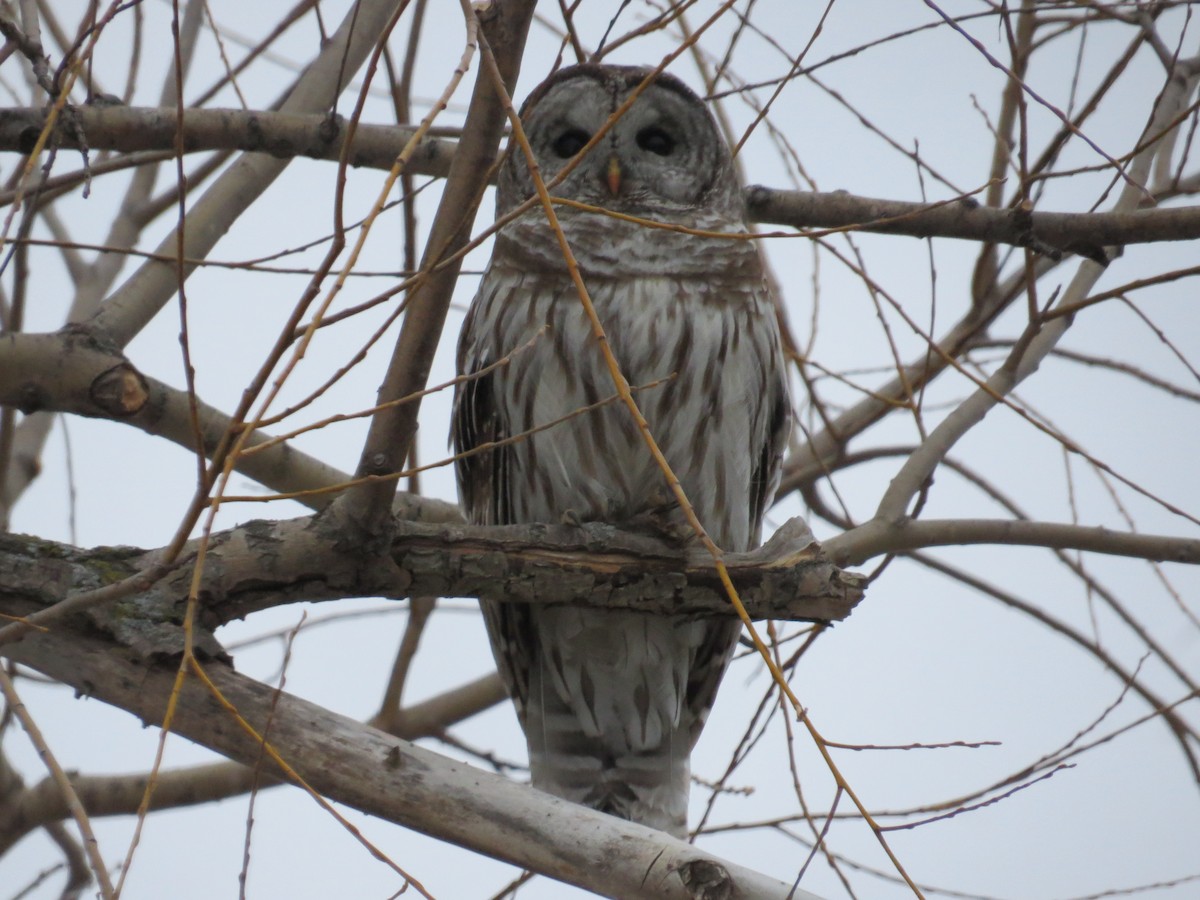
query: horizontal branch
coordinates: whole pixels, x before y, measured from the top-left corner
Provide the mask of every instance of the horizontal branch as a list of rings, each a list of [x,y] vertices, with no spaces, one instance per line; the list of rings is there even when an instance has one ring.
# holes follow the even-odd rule
[[[823,548],[828,557],[841,565],[859,565],[877,556],[942,546],[991,545],[1008,545],[1084,551],[1156,561],[1200,565],[1200,539],[1116,531],[1107,528],[1055,523],[1000,519],[909,520],[897,522],[871,521],[826,541]]]
[[[252,768],[226,761],[198,765],[187,769],[167,770],[157,772],[156,789],[151,806],[152,811],[198,805],[244,794],[258,787],[270,787],[277,783],[272,778],[258,776]],[[19,789],[4,797],[4,803],[0,805],[0,853],[7,853],[17,842],[35,829],[66,818],[69,814],[59,786],[50,777],[27,789]],[[108,816],[138,814],[150,774],[93,776],[69,772],[71,784],[91,819]]]
[[[1156,242],[1200,239],[1200,206],[1099,213],[1041,212],[985,207],[970,199],[938,204],[861,197],[842,192],[816,193],[777,190],[753,185],[745,192],[751,221],[802,228],[841,228],[922,238],[943,237],[1025,246],[1047,255],[1072,253],[1107,263],[1106,247]]]
[[[750,221],[799,228],[844,228],[914,237],[943,237],[1026,246],[1048,254],[1072,253],[1104,261],[1104,246],[1200,239],[1200,207],[1152,209],[1121,213],[1065,213],[984,207],[970,200],[933,204],[862,197],[843,192],[796,192],[752,186],[745,193]],[[188,109],[184,123],[184,146],[186,151],[233,150],[262,153],[281,158],[303,157],[337,160],[350,130],[339,117],[225,109]],[[84,107],[73,110],[78,129],[59,126],[59,146],[78,148],[77,134],[85,134],[90,148],[125,152],[172,149],[178,123],[173,110],[129,107]],[[413,127],[360,124],[355,128],[347,159],[354,166],[389,169],[415,132]],[[44,126],[46,112],[38,108],[0,109],[0,151],[27,152]],[[428,137],[420,141],[406,168],[409,173],[445,177],[454,153],[455,142]]]
[[[262,153],[283,159],[302,157],[338,161],[349,132],[346,121],[340,116],[312,115],[228,109],[186,109],[184,121],[184,151],[235,150]],[[173,150],[179,122],[176,111],[170,108],[113,106],[109,107],[76,107],[72,114],[91,150],[107,150],[127,153],[150,150]],[[416,131],[415,127],[360,124],[355,128],[348,161],[351,165],[388,170]],[[29,108],[0,109],[0,150],[27,153],[33,146],[46,120],[46,110]],[[419,142],[407,168],[411,173],[445,177],[454,153],[455,143],[428,137]],[[78,150],[78,129],[59,127],[59,146]]]
[[[401,521],[393,546],[393,560],[415,580],[408,592],[415,595],[463,595],[496,600],[577,605],[696,616],[734,615],[710,556],[698,549],[683,553],[654,538],[622,532],[610,525],[590,523],[580,527],[542,525],[490,527],[415,524]],[[751,618],[830,622],[845,619],[864,594],[865,579],[831,565],[801,519],[787,521],[763,547],[746,553],[728,554],[723,559]]]
[[[260,735],[269,726],[268,741],[293,770],[320,794],[366,813],[609,897],[648,898],[746,897],[815,899],[812,895],[718,858],[659,832],[570,803],[428,751],[239,674],[219,662],[204,667],[218,691]],[[154,726],[162,722],[177,665],[147,664],[144,659],[101,638],[56,628],[4,647],[0,652],[93,698],[125,710]],[[195,677],[188,678],[174,712],[172,731],[245,765],[263,765],[260,743],[232,720],[229,713]],[[400,858],[396,861],[420,878],[419,860]],[[703,893],[695,886],[701,881],[722,893]],[[267,763],[267,775],[285,777],[273,764]]]
[[[211,537],[200,587],[203,623],[209,630],[259,610],[293,603],[375,595],[396,599],[418,596],[458,596],[532,603],[581,605],[693,616],[735,615],[707,554],[681,551],[650,537],[620,532],[608,525],[478,527],[398,521],[389,560],[365,559],[357,547],[318,516],[276,522],[253,521]],[[750,615],[756,618],[831,621],[844,619],[863,595],[864,578],[831,565],[800,520],[791,520],[760,550],[726,556],[726,563]],[[140,574],[154,567],[159,552],[126,547],[86,550],[29,537],[0,535],[0,612],[17,617],[49,607],[67,597]],[[93,625],[146,657],[175,654],[182,649],[181,614],[191,583],[191,565],[185,562],[135,596],[89,612]],[[214,641],[198,645],[211,656],[222,655]]]

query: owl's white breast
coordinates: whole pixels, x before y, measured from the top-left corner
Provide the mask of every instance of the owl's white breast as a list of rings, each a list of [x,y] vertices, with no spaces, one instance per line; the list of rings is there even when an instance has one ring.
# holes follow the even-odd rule
[[[774,322],[769,296],[762,287],[722,275],[699,277],[660,276],[610,278],[585,272],[584,278],[609,343],[651,431],[707,529],[727,549],[747,549],[757,541],[752,478],[771,428],[766,397],[779,387],[767,382],[768,372],[778,372],[779,341],[773,326],[764,330],[762,321]],[[496,395],[508,436],[559,423],[515,443],[508,451],[512,509],[515,521],[593,520],[623,522],[659,516],[686,531],[665,477],[651,455],[630,411],[617,399],[612,377],[573,284],[562,273],[518,271],[495,262],[487,281],[512,288],[478,302],[505,304],[492,313],[502,345],[510,351],[534,341],[494,376]]]

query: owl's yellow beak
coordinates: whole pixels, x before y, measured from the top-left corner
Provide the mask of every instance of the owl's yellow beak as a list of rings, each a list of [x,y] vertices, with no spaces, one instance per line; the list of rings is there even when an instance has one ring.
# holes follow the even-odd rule
[[[605,175],[606,184],[610,192],[613,196],[617,196],[620,192],[621,180],[621,172],[620,165],[616,156],[611,156],[608,162]]]

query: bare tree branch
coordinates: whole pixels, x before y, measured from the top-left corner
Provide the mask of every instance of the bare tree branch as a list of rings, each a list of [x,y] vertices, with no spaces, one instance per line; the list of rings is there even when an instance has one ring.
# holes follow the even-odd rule
[[[1200,206],[1093,213],[1048,212],[986,207],[969,200],[937,204],[858,197],[845,193],[811,193],[774,190],[756,185],[747,189],[747,202],[752,221],[803,228],[849,229],[917,237],[945,237],[1026,246],[1044,254],[1074,254],[1105,261],[1103,247],[1142,243],[1200,239]]]
[[[0,405],[12,406],[27,414],[41,412],[66,412],[125,423],[192,450],[195,444],[187,394],[140,373],[121,353],[98,343],[78,329],[50,334],[0,334]],[[325,493],[303,494],[350,481],[350,476],[284,443],[272,443],[272,436],[258,429],[246,441],[247,449],[270,443],[262,452],[239,455],[236,469],[275,491],[302,494],[298,500],[314,508],[324,508],[333,496]],[[206,452],[213,452],[232,423],[230,417],[199,401],[196,409]]]
[[[841,565],[860,565],[873,557],[939,546],[993,544],[1080,550],[1128,557],[1195,565],[1200,563],[1200,539],[1120,532],[1105,528],[1053,523],[1012,520],[955,520],[911,519],[898,523],[882,524],[877,520],[831,538],[822,545],[829,557]]]
[[[943,237],[1028,247],[1048,255],[1074,254],[1101,260],[1104,247],[1200,239],[1200,207],[1193,206],[1100,213],[1073,213],[984,206],[970,198],[929,203],[856,196],[846,192],[799,192],[754,185],[745,190],[750,221],[803,229],[849,229],[922,238]],[[189,109],[183,124],[185,151],[238,150],[289,161],[297,156],[337,161],[344,151],[350,165],[389,170],[417,132],[413,127],[358,124],[351,137],[340,117],[226,109]],[[173,111],[160,108],[83,107],[74,112],[91,148],[129,153],[172,148],[178,123]],[[45,124],[46,112],[38,108],[0,109],[0,151],[26,152]],[[429,137],[419,140],[405,167],[412,174],[446,177],[459,142]],[[79,143],[66,128],[60,138],[62,146],[71,147]]]
[[[298,601],[318,601],[376,594],[396,599],[418,596],[473,596],[506,601],[590,605],[681,615],[734,615],[710,559],[698,551],[683,553],[651,537],[620,532],[610,525],[500,527],[436,525],[397,521],[389,565],[365,566],[358,554],[345,552],[345,536],[331,529],[327,518],[307,517],[280,522],[254,521],[211,537],[200,585],[203,624],[210,629],[256,611]],[[863,580],[830,564],[801,521],[793,519],[759,550],[728,556],[727,566],[752,616],[827,621],[845,618],[863,594]],[[74,613],[80,604],[71,597],[155,569],[162,552],[124,547],[85,551],[49,541],[0,536],[0,611],[16,617],[57,604],[65,593]],[[190,563],[176,567],[116,610],[93,610],[93,624],[153,655],[181,648],[183,636],[177,625],[193,579]],[[190,561],[190,546],[181,557]],[[41,612],[40,624],[51,621]]]
[[[150,810],[186,807],[245,794],[253,789],[277,786],[283,782],[239,762],[225,761],[158,772]],[[492,674],[455,688],[407,709],[394,712],[384,732],[407,741],[439,735],[458,722],[502,701],[506,696],[498,675]],[[71,815],[58,784],[51,777],[27,788],[0,756],[0,766],[5,768],[0,786],[0,855],[6,852],[25,835]],[[91,818],[137,813],[150,776],[144,773],[125,775],[89,775],[67,773],[75,793]]]
[[[1008,360],[969,397],[944,419],[907,461],[880,500],[876,516],[887,521],[896,521],[905,515],[909,503],[952,446],[1027,377],[1035,372],[1044,358],[1051,352],[1070,326],[1070,318],[1057,318],[1044,323],[1035,317],[1038,311],[1034,310],[1025,333],[1013,348]],[[1136,155],[1127,172],[1121,172],[1126,184],[1113,207],[1120,214],[1134,209],[1144,194],[1140,185],[1147,179],[1158,146],[1150,145]],[[1188,101],[1193,87],[1181,79],[1169,85],[1159,97],[1143,136],[1158,134]],[[1103,272],[1103,266],[1090,259],[1081,262],[1070,283],[1054,306],[1072,306],[1086,296]]]
[[[418,392],[425,387],[462,264],[454,255],[468,242],[473,221],[486,188],[504,126],[506,112],[498,100],[489,73],[479,67],[466,122],[429,235],[420,268],[423,276],[410,293],[403,325],[378,394],[380,407],[402,397],[415,396],[412,402],[383,408],[374,415],[358,466],[358,475],[391,475],[405,466],[415,433],[420,405]],[[511,91],[517,80],[535,0],[516,0],[492,6],[479,14],[480,38],[494,48],[505,84]],[[377,533],[390,511],[394,483],[384,481],[357,486],[345,499],[351,515],[368,534]]]
[[[325,796],[365,812],[612,898],[693,898],[726,896],[813,899],[814,895],[717,858],[662,833],[563,801],[490,773],[462,765],[257,682],[216,663],[204,670],[222,696],[259,735],[270,715],[270,744],[309,785]],[[153,724],[161,721],[175,676],[175,665],[154,665],[100,640],[58,631],[33,635],[3,651],[18,661]],[[174,731],[230,758],[250,765],[260,758],[261,742],[240,727],[213,728],[213,723],[227,718],[226,708],[195,678],[188,678],[172,720]],[[711,894],[688,888],[701,881],[710,883]]]
[[[349,165],[388,170],[416,134],[416,127],[359,123],[350,133],[342,116],[211,108],[189,109],[183,123],[183,142],[186,153],[225,149],[259,153],[288,161],[300,157],[338,161],[344,152]],[[76,109],[79,125],[93,150],[112,150],[125,153],[172,148],[179,123],[174,111],[157,107],[113,107],[83,107]],[[11,108],[0,110],[0,151],[27,152],[45,124],[45,110]],[[431,137],[419,140],[406,166],[411,173],[442,177],[448,174],[456,143]],[[79,142],[64,130],[60,144],[68,148]],[[344,146],[348,136],[352,138],[349,149]]]

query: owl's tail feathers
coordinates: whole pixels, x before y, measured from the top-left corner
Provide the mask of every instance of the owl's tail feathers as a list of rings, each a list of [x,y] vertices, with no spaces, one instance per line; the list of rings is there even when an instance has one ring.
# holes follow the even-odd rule
[[[533,787],[563,798],[686,839],[688,798],[690,786],[689,738],[680,733],[665,746],[643,753],[609,756],[578,732],[578,725],[572,721],[573,729],[561,732],[551,726],[539,732],[547,741],[529,740]]]

